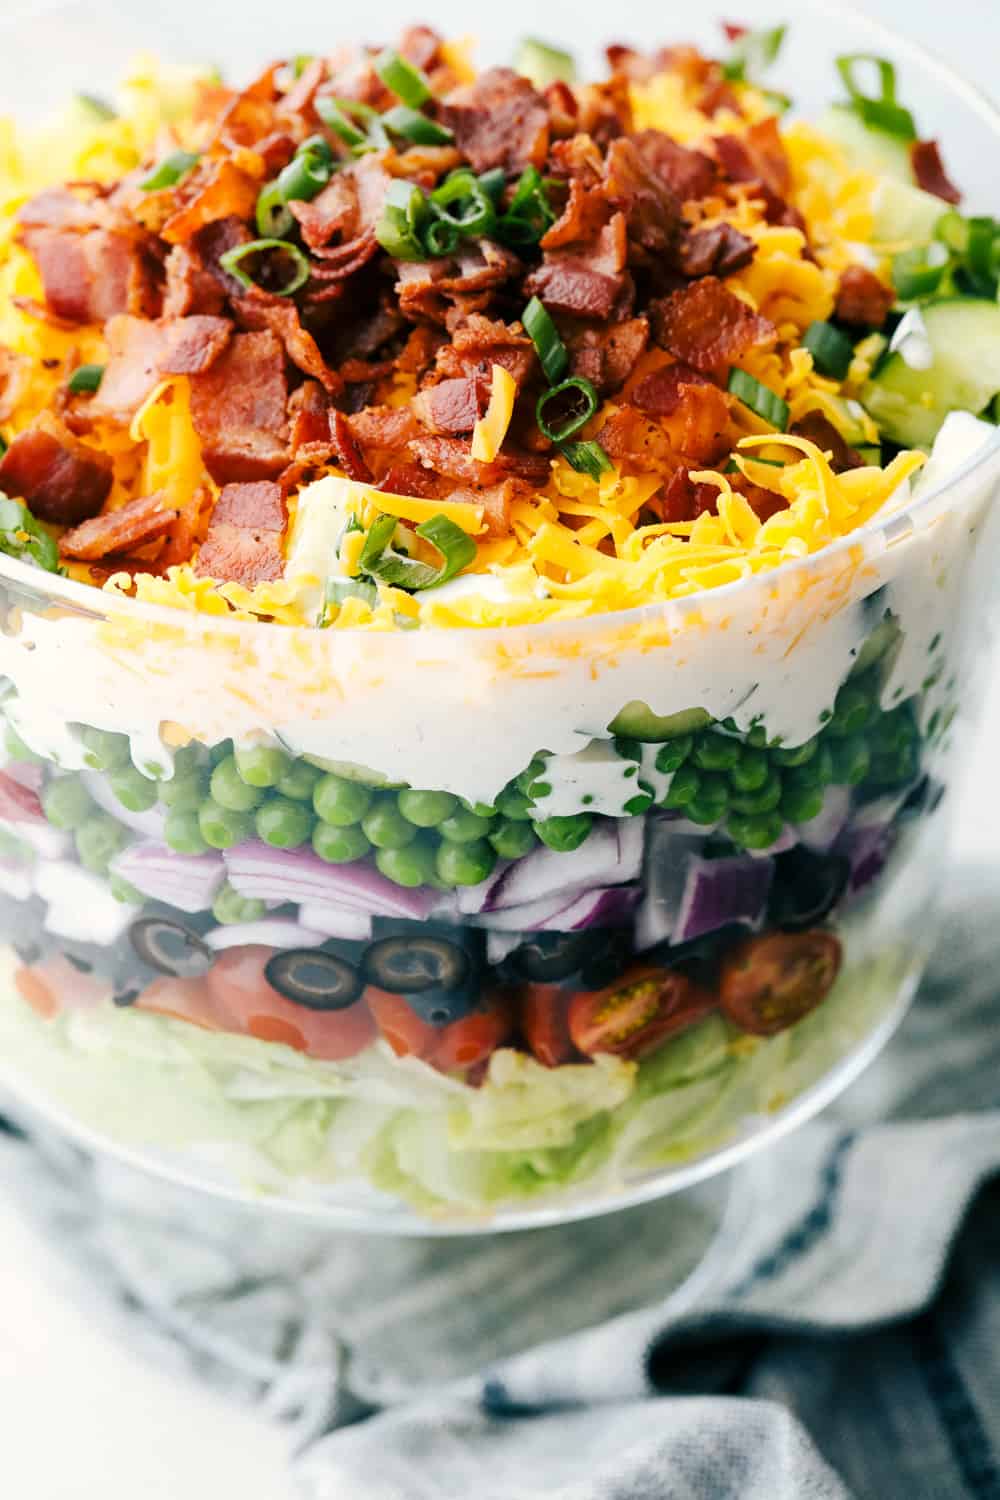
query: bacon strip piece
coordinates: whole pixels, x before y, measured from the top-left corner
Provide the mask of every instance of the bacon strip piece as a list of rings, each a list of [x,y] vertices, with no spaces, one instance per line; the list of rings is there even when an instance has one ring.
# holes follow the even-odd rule
[[[150,263],[146,258],[143,239],[137,234],[102,227],[82,231],[26,224],[18,238],[36,264],[44,286],[47,307],[55,317],[72,324],[100,323],[119,312],[147,315],[156,312],[157,296]]]
[[[571,373],[576,376],[583,376],[591,381],[600,394],[607,394],[616,390],[626,381],[645,350],[649,336],[649,322],[644,316],[600,328],[586,329],[569,341]]]
[[[288,462],[286,413],[287,393],[283,351],[275,335],[266,331],[236,334],[210,369],[191,377],[191,418],[201,441],[204,461],[209,472],[219,484],[275,477]]]
[[[790,429],[791,433],[805,438],[813,442],[822,450],[831,453],[831,466],[835,472],[842,472],[864,466],[865,460],[847,442],[830,420],[819,411],[811,411],[802,416]]]
[[[654,336],[658,344],[700,372],[722,378],[727,366],[737,362],[750,348],[774,344],[778,333],[773,323],[758,314],[726,288],[718,278],[711,276],[696,281],[650,306]]]
[[[334,411],[332,419],[333,435],[341,464],[350,479],[365,483],[371,483],[373,478],[371,471],[353,435],[347,418],[341,411]]]
[[[452,343],[437,350],[436,370],[446,376],[460,376],[478,372],[490,376],[492,364],[499,364],[511,375],[519,389],[537,371],[537,356],[532,342],[519,324],[511,325],[473,313],[457,326],[452,324]]]
[[[447,379],[420,392],[411,403],[419,419],[429,431],[440,434],[462,434],[471,432],[486,408],[488,400],[488,384],[482,376],[467,376]]]
[[[43,413],[34,425],[15,438],[0,462],[0,489],[8,495],[24,499],[37,517],[48,522],[64,525],[74,525],[99,512],[112,486],[112,464],[109,458],[78,441],[64,425],[48,413]]]
[[[525,296],[539,296],[549,309],[604,320],[610,317],[627,285],[624,273],[626,256],[626,222],[622,213],[616,213],[591,244],[547,254],[541,265],[529,275],[524,284]]]
[[[721,223],[708,228],[687,231],[683,236],[675,257],[676,266],[686,277],[697,278],[712,274],[725,277],[749,265],[756,254],[756,242],[730,224]]]
[[[299,309],[289,301],[263,293],[250,293],[235,299],[238,315],[245,326],[254,331],[268,330],[280,340],[290,361],[305,374],[319,381],[331,394],[336,395],[343,389],[343,381],[340,375],[327,365],[314,338],[302,324]]]
[[[219,160],[207,160],[179,184],[177,196],[180,205],[163,226],[160,236],[171,245],[187,242],[199,230],[210,223],[231,216],[244,220],[252,218],[260,185],[226,158]]]
[[[631,142],[646,165],[670,190],[681,203],[706,197],[712,194],[718,186],[718,169],[715,162],[705,153],[682,146],[659,130],[647,129],[633,134]]]
[[[420,463],[427,468],[465,484],[471,484],[479,488],[486,488],[509,477],[519,477],[540,485],[548,479],[550,468],[549,459],[539,455],[505,449],[491,463],[482,463],[472,459],[469,442],[457,438],[437,436],[422,436],[409,441],[409,452]]]
[[[238,582],[248,587],[281,577],[284,566],[281,543],[287,520],[287,508],[279,485],[271,482],[227,484],[222,490],[214,508],[207,533],[196,560],[195,571],[198,575]]]
[[[229,320],[217,317],[195,316],[155,322],[121,314],[109,320],[106,329],[109,358],[99,389],[89,404],[87,413],[123,421],[133,414],[165,375],[177,374],[197,375],[210,368],[226,347],[233,330]]]
[[[914,141],[910,147],[910,156],[916,182],[921,189],[953,205],[958,205],[962,200],[961,191],[952,183],[945,170],[937,140]]]
[[[869,269],[860,265],[853,265],[846,268],[841,275],[836,296],[836,316],[850,325],[878,328],[882,326],[895,301],[895,291]]]
[[[479,173],[498,166],[517,173],[531,163],[540,168],[544,162],[549,142],[549,112],[545,101],[528,80],[509,69],[493,68],[481,73],[475,82],[452,92],[441,110],[442,123],[454,132],[456,146]]]
[[[59,549],[62,556],[82,561],[95,561],[117,552],[143,545],[164,535],[178,519],[179,511],[164,507],[162,492],[135,499],[119,509],[97,515],[68,531],[60,538]]]

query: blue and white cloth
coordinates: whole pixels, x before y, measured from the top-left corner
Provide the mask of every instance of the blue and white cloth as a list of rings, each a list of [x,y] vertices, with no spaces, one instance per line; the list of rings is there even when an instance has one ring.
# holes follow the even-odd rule
[[[936,962],[916,1006],[884,1056],[829,1114],[802,1128],[734,1177],[718,1237],[723,1183],[588,1223],[478,1240],[363,1240],[180,1192],[54,1141],[0,1135],[0,1191],[18,1196],[72,1252],[80,1292],[153,1357],[224,1389],[288,1428],[292,1469],[303,1500],[997,1500],[1000,1497],[1000,1191],[990,1183],[1000,1164],[1000,874],[973,868],[949,878],[949,917]]]

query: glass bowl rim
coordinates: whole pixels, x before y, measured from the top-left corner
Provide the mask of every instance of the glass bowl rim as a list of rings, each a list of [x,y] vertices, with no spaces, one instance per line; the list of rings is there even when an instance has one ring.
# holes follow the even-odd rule
[[[902,521],[912,527],[948,493],[957,490],[1000,457],[1000,426],[994,435],[968,457],[959,469],[929,491],[888,515],[876,516],[813,553],[781,563],[777,568],[684,596],[579,616],[559,617],[528,623],[491,626],[421,626],[419,632],[400,631],[388,633],[405,641],[470,635],[486,645],[501,640],[523,643],[568,629],[583,632],[599,629],[602,623],[612,630],[633,624],[639,626],[668,612],[682,614],[702,607],[707,597],[727,602],[778,577],[790,580],[820,563],[833,561],[860,542],[870,542],[881,536],[887,545]],[[254,638],[261,630],[311,637],[323,628],[313,625],[292,625],[185,610],[124,595],[109,595],[103,588],[46,572],[0,552],[0,582],[10,581],[92,617],[123,612],[133,619],[180,628],[182,622],[197,629],[229,632]],[[870,33],[874,42],[882,43],[938,79],[1000,139],[1000,108],[985,92],[918,42],[842,0],[807,0],[803,10],[811,9]],[[0,31],[25,20],[45,18],[60,10],[83,9],[82,0],[58,0],[33,11],[18,8],[0,26]],[[332,635],[356,639],[371,634],[366,626],[353,626]],[[805,18],[798,11],[793,21]]]

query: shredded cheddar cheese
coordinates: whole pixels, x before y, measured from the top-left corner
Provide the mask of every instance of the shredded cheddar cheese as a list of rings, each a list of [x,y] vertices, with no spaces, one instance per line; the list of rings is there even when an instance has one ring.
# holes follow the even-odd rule
[[[488,406],[485,415],[476,422],[473,432],[471,446],[471,457],[477,461],[489,463],[494,461],[500,451],[512,418],[517,391],[516,383],[508,371],[502,366],[494,364],[492,368],[492,382]]]

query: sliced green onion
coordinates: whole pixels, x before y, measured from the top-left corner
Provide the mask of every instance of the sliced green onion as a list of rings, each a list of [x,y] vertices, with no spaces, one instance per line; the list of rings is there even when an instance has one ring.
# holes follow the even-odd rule
[[[932,295],[938,290],[949,262],[949,257],[945,247],[937,242],[927,246],[920,246],[901,252],[894,257],[892,263],[892,279],[900,301],[910,301]]]
[[[328,183],[331,176],[331,164],[315,152],[298,152],[278,176],[277,182],[285,202],[296,201],[311,201]]]
[[[448,581],[475,559],[477,549],[474,540],[446,516],[436,515],[415,528],[416,535],[431,544],[441,556],[442,562],[436,567],[405,556],[389,549],[389,544],[396,529],[396,517],[379,516],[370,529],[358,561],[359,568],[380,582],[413,592],[435,587]]]
[[[536,407],[536,420],[541,433],[557,445],[563,443],[581,429],[597,410],[598,396],[593,384],[583,376],[573,376],[540,395]],[[546,410],[554,402],[556,410],[569,410],[559,425],[552,427],[546,415]]]
[[[480,174],[477,180],[482,189],[495,205],[498,205],[506,183],[506,175],[503,168],[497,167]]]
[[[867,466],[882,467],[882,451],[880,445],[863,445],[854,445],[854,450]]]
[[[965,266],[976,290],[988,296],[996,295],[997,279],[997,238],[1000,228],[992,218],[978,216],[967,219],[968,238],[965,260]]]
[[[0,459],[7,451],[9,446],[4,437],[0,433]]]
[[[374,70],[385,86],[399,97],[405,105],[416,109],[433,97],[427,76],[394,50],[386,48],[374,61]]]
[[[747,372],[735,366],[730,371],[728,382],[728,391],[771,426],[780,431],[787,430],[790,413],[788,403],[776,393]]]
[[[776,61],[787,33],[787,25],[780,25],[772,28],[748,30],[736,39],[730,57],[723,64],[723,73],[728,80],[741,82],[752,80]]]
[[[497,230],[499,238],[513,244],[536,244],[556,220],[556,215],[549,202],[544,181],[535,167],[529,165],[520,176],[509,206],[498,222]]]
[[[236,279],[244,288],[265,290],[280,296],[291,296],[309,280],[310,270],[307,257],[299,248],[281,239],[268,237],[255,240],[232,248],[219,256],[219,265]],[[246,260],[268,255],[271,251],[279,253],[276,258],[282,258],[289,264],[290,273],[283,285],[272,285],[270,279],[263,284],[241,264]]]
[[[454,225],[462,236],[489,237],[495,227],[496,219],[493,201],[474,174],[466,168],[451,173],[431,195],[431,202],[436,214]]]
[[[564,375],[569,363],[568,352],[549,313],[538,297],[532,297],[522,313],[522,322],[534,345],[545,376],[550,385],[557,385]]]
[[[743,456],[752,463],[777,468],[783,468],[787,465],[784,460],[779,460],[763,458],[755,454],[748,453]],[[741,466],[735,457],[729,460],[723,472],[727,474],[732,473],[743,473]]]
[[[178,150],[168,155],[138,184],[143,191],[156,191],[176,186],[199,161],[199,155],[183,150]]]
[[[408,260],[425,260],[427,252],[423,239],[423,230],[430,213],[430,206],[425,195],[417,185],[404,179],[394,179],[390,184],[375,229],[376,237],[384,249],[394,258]]]
[[[914,120],[910,111],[894,103],[879,100],[862,99],[852,102],[855,110],[866,125],[910,142],[916,139],[916,129]]]
[[[324,124],[357,154],[364,151],[383,149],[388,146],[389,141],[377,111],[363,102],[323,95],[315,97],[314,108]]]
[[[912,114],[896,102],[896,69],[890,61],[875,54],[858,53],[842,55],[836,59],[836,65],[850,97],[852,107],[865,124],[906,140],[916,140],[916,129]],[[857,76],[858,65],[872,65],[878,72],[880,94],[876,96],[869,95]]]
[[[79,91],[74,97],[79,112],[95,121],[107,121],[117,118],[116,110],[105,100],[99,96]]]
[[[426,249],[433,258],[452,254],[456,248],[460,237],[457,227],[452,223],[444,219],[435,219],[427,227],[422,238]]]
[[[59,556],[57,543],[23,504],[0,493],[0,552],[33,564],[44,570],[55,572],[59,570]]]
[[[814,365],[819,373],[840,381],[845,378],[853,358],[853,345],[847,336],[828,322],[815,320],[808,328],[803,338],[803,346],[811,353]]]
[[[374,585],[359,579],[332,579],[327,582],[325,597],[324,617],[328,608],[332,606],[338,609],[350,598],[359,598],[371,608],[375,607],[378,601],[377,591]]]
[[[935,226],[934,234],[936,239],[954,253],[964,255],[968,247],[969,232],[967,220],[953,208],[943,213]]]
[[[264,186],[258,196],[255,213],[256,226],[260,235],[266,238],[284,238],[292,231],[295,222],[293,216],[287,206],[278,179]]]
[[[515,55],[514,67],[517,72],[528,78],[535,88],[542,90],[557,81],[572,83],[576,77],[576,67],[573,57],[567,52],[533,38],[526,38],[520,44]]]
[[[72,394],[93,393],[99,389],[105,369],[104,364],[81,364],[71,375],[67,383],[68,389]]]
[[[401,105],[389,110],[381,117],[383,124],[389,131],[417,144],[430,145],[442,145],[451,143],[454,138],[453,132],[448,128],[439,124],[418,110],[406,105]]]
[[[335,164],[334,154],[327,140],[322,134],[316,133],[309,137],[299,145],[296,151],[297,157],[306,155],[317,156],[330,165],[331,170]]]
[[[565,443],[561,450],[562,455],[575,471],[588,474],[593,480],[598,480],[603,473],[611,471],[613,467],[610,459],[600,443],[594,440]]]

